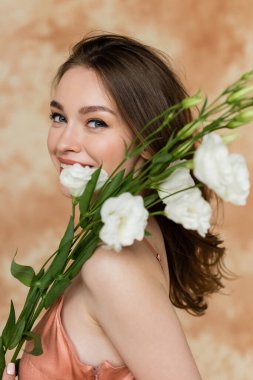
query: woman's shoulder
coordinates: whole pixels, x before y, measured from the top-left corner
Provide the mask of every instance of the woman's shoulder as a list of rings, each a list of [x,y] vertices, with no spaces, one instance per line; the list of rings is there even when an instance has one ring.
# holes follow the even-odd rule
[[[117,289],[118,291],[131,290],[131,288],[140,289],[147,288],[147,282],[149,285],[153,284],[160,285],[168,294],[168,277],[166,271],[168,271],[167,262],[162,264],[165,266],[162,269],[161,264],[145,244],[143,241],[134,243],[132,246],[122,248],[121,252],[115,252],[114,250],[108,249],[102,246],[98,247],[90,259],[84,265],[81,272],[81,277],[84,284],[91,292],[101,292],[101,288],[112,293]]]
[[[133,246],[121,248],[123,249],[119,252],[115,252],[113,249],[109,249],[103,246],[99,246],[95,251],[90,259],[86,262],[81,271],[81,275],[83,280],[87,286],[92,286],[92,287],[96,284],[103,285],[104,280],[107,284],[120,278],[122,282],[126,276],[128,280],[132,277],[138,274],[142,274],[145,275],[145,271],[140,262],[140,258],[138,254],[139,249],[135,250],[136,243]]]

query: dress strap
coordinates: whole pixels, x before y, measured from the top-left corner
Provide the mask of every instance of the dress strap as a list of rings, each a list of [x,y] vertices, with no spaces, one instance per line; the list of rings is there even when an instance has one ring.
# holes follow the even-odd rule
[[[154,255],[159,262],[162,269],[163,271],[161,260],[161,256],[156,250],[150,242],[145,236],[144,239],[143,239],[146,245],[147,245]]]

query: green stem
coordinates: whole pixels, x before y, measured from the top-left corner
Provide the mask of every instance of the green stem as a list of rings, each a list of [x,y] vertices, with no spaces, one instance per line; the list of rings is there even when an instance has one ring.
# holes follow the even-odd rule
[[[22,338],[17,346],[11,359],[11,362],[15,363],[17,359],[19,353],[25,341],[25,338]]]

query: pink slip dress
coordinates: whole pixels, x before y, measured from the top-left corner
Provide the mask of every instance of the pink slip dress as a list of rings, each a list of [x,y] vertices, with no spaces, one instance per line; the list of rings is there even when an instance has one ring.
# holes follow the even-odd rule
[[[64,330],[61,320],[61,312],[64,296],[61,296],[58,300],[45,314],[34,330],[40,335],[43,349],[43,355],[35,356],[28,353],[32,348],[32,342],[27,342],[24,352],[19,365],[19,372],[18,376],[19,380],[108,380],[135,380],[134,376],[130,371],[126,365],[118,366],[114,366],[107,361],[103,362],[98,366],[94,366],[82,363],[79,359],[72,343]],[[147,244],[155,255],[161,265],[160,255],[156,252],[149,242],[145,239]]]

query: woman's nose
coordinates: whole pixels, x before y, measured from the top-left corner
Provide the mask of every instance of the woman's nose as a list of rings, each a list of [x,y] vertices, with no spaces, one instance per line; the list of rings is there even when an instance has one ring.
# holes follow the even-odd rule
[[[66,125],[58,141],[57,146],[58,151],[62,153],[65,152],[69,151],[76,152],[80,152],[81,148],[81,138],[79,129],[77,125]]]

